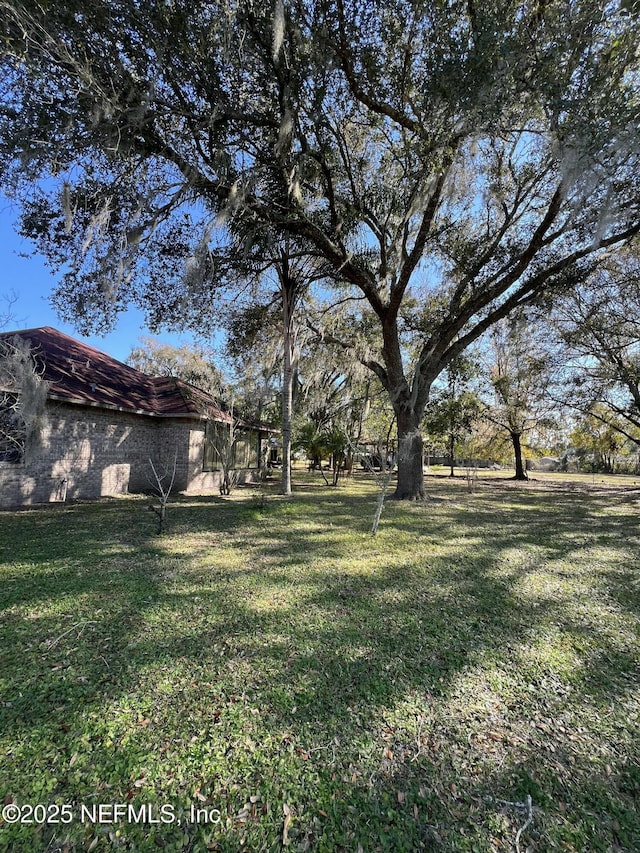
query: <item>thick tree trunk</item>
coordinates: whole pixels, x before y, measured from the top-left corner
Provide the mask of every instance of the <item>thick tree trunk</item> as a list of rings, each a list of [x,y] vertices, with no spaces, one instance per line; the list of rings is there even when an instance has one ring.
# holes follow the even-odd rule
[[[450,473],[450,477],[455,477],[455,470],[454,472],[455,465],[455,437],[453,433],[449,437],[449,457]]]
[[[525,468],[522,452],[520,433],[512,432],[510,434],[514,450],[515,466],[515,479],[521,481],[525,481],[528,479]]]
[[[397,473],[397,485],[393,498],[397,500],[424,500],[423,455],[423,442],[420,430],[420,424],[429,396],[431,384],[440,370],[434,369],[431,376],[423,370],[414,372],[413,385],[408,383],[404,373],[401,344],[398,332],[397,313],[398,303],[388,310],[383,320],[383,356],[385,368],[381,377],[392,402],[396,418],[398,442]],[[423,358],[423,368],[427,366]]]
[[[398,462],[397,485],[393,498],[399,500],[424,500],[423,461],[423,442],[419,427],[419,418],[413,413],[402,413],[398,413]]]
[[[285,292],[283,295],[284,345],[284,355],[282,401],[282,468],[281,491],[283,495],[290,495],[292,491],[291,478],[291,448],[292,426],[293,391],[292,348],[292,339],[291,320]]]
[[[345,453],[339,453],[334,455],[332,469],[333,467],[333,472],[332,483],[334,487],[338,485],[341,469],[345,461]]]

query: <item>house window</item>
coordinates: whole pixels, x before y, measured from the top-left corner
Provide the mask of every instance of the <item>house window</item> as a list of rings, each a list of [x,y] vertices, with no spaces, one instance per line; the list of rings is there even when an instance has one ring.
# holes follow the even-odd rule
[[[26,426],[17,411],[18,395],[11,392],[0,392],[0,462],[18,464],[22,462],[24,458],[26,438]]]

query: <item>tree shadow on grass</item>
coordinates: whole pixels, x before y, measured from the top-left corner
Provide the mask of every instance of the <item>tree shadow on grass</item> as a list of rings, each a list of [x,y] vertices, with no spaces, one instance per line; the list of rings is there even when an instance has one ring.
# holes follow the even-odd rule
[[[12,743],[0,765],[2,788],[22,801],[45,795],[48,801],[205,801],[226,816],[218,828],[165,826],[150,832],[127,826],[121,842],[148,851],[186,836],[185,849],[203,849],[208,831],[220,850],[277,849],[283,838],[284,804],[294,816],[287,837],[298,849],[351,850],[484,849],[512,850],[516,830],[525,823],[521,808],[502,805],[531,795],[537,812],[528,835],[543,850],[569,843],[578,849],[634,848],[636,836],[628,814],[636,793],[628,707],[633,707],[634,654],[601,615],[575,593],[584,590],[564,564],[573,554],[577,568],[596,536],[609,546],[595,573],[607,593],[626,552],[618,532],[634,522],[631,517],[600,518],[601,506],[585,497],[581,505],[509,497],[499,510],[473,499],[460,508],[443,502],[436,510],[395,506],[387,528],[376,541],[366,538],[372,491],[353,496],[329,494],[311,504],[280,504],[256,515],[255,507],[211,502],[175,508],[175,529],[185,542],[142,536],[127,506],[77,512],[73,542],[47,521],[41,542],[29,541],[31,518],[0,561],[9,570],[9,586],[3,588],[3,743]],[[76,828],[77,849],[92,842],[90,832]],[[93,827],[101,849],[113,849],[107,834]],[[61,838],[58,829],[49,827],[45,839]]]

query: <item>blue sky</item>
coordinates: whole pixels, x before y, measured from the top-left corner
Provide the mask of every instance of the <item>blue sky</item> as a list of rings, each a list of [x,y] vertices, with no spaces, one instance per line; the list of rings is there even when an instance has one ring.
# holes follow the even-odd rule
[[[13,225],[17,215],[9,201],[0,197],[0,298],[14,294],[18,297],[12,309],[14,320],[6,330],[52,326],[124,362],[133,346],[138,345],[140,335],[150,335],[144,324],[144,316],[136,309],[131,309],[121,317],[115,330],[104,336],[81,336],[73,326],[59,320],[48,300],[57,280],[46,267],[40,256],[21,257],[20,253],[31,254],[33,248],[30,242],[19,237]],[[163,341],[177,345],[191,342],[193,338],[188,333],[180,334],[165,333],[158,336]]]

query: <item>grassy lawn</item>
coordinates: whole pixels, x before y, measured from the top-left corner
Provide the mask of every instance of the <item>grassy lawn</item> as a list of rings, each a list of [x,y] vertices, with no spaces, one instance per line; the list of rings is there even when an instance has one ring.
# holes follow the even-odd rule
[[[376,488],[363,474],[336,490],[298,473],[299,488],[291,500],[244,491],[228,499],[179,500],[169,508],[167,535],[155,536],[155,519],[141,499],[0,513],[0,798],[6,804],[43,804],[64,823],[0,824],[0,851],[323,851],[640,851],[639,632],[640,576],[639,483],[626,479],[540,477],[527,485],[483,476],[471,494],[462,478],[428,477],[425,505],[386,504],[377,538],[369,537]],[[98,804],[125,804],[126,818],[91,811]]]

